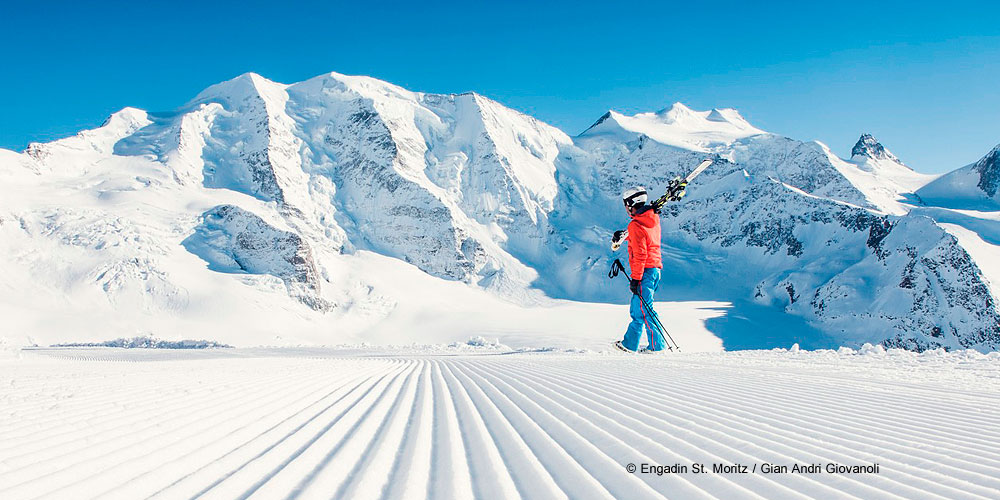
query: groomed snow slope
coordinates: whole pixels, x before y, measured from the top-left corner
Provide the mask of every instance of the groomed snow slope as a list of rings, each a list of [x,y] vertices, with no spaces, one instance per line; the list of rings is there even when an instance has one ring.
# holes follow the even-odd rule
[[[883,351],[754,351],[650,356],[555,352],[514,352],[497,345],[380,350],[352,349],[153,351],[102,349],[22,351],[0,361],[0,497],[5,498],[361,498],[866,498],[1000,498],[1000,353]],[[762,474],[762,464],[880,465],[878,474]],[[627,464],[688,465],[688,473],[659,475],[626,472]],[[757,466],[749,474],[711,473],[713,464]],[[709,473],[693,474],[692,463],[706,463]]]

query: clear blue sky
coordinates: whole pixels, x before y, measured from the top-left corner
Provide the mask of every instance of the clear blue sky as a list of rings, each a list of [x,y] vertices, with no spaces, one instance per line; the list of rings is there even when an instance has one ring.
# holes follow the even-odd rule
[[[0,22],[0,147],[21,150],[30,141],[52,140],[101,123],[107,115],[125,106],[161,111],[176,108],[209,85],[251,70],[278,82],[292,83],[329,71],[374,76],[413,90],[444,93],[474,90],[576,135],[608,109],[629,113],[658,110],[678,100],[696,109],[734,107],[759,128],[804,140],[819,139],[844,156],[862,132],[870,132],[916,170],[939,173],[973,162],[1000,141],[1000,5],[996,2],[833,2],[823,5],[801,2],[755,6],[756,2],[669,2],[627,3],[583,0],[576,2],[409,2],[405,3],[258,1],[234,2],[17,2],[6,0]]]

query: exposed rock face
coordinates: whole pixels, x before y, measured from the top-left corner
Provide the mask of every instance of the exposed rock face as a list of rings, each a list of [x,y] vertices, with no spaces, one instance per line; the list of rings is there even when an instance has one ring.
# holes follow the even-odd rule
[[[152,125],[125,139],[115,148],[118,155],[152,155],[171,169],[180,182],[202,182],[206,187],[238,191],[275,204],[287,223],[306,239],[340,252],[369,250],[403,259],[433,276],[483,285],[501,294],[524,299],[533,294],[526,288],[538,275],[518,258],[538,253],[548,231],[547,218],[558,192],[554,163],[561,147],[572,143],[562,132],[476,94],[444,95],[414,93],[374,79],[330,74],[288,86],[250,74],[210,87],[177,113],[157,116]]]
[[[204,213],[201,223],[195,228],[195,233],[184,241],[185,247],[209,263],[211,269],[224,272],[244,272],[250,274],[268,274],[282,279],[288,288],[290,293],[314,309],[325,310],[333,306],[319,297],[320,287],[320,278],[308,244],[296,233],[275,228],[253,213],[233,205],[220,205]]]
[[[557,144],[569,144],[569,138],[557,130],[475,94],[446,95],[418,94],[373,79],[328,74],[288,87],[286,111],[296,125],[292,132],[303,143],[301,158],[302,168],[314,178],[330,179],[337,192],[330,202],[337,208],[337,221],[350,237],[349,248],[370,249],[402,259],[435,276],[485,285],[493,290],[523,295],[524,287],[537,275],[510,253],[520,245],[538,245],[538,234],[544,233],[545,217],[557,192],[553,162],[559,151]]]
[[[846,330],[852,323],[863,322],[864,327],[873,332],[891,331],[895,333],[880,342],[887,347],[901,347],[914,350],[940,348],[1000,348],[1000,319],[994,299],[978,266],[952,236],[926,217],[908,215],[898,219],[891,225],[877,230],[880,239],[871,253],[815,290],[811,304],[817,317]],[[858,282],[872,283],[871,287],[857,287]],[[879,225],[872,225],[872,236]]]
[[[870,134],[863,134],[852,149],[852,158],[861,157],[865,157],[878,160],[887,160],[902,164],[898,158],[890,152]]]
[[[205,145],[200,154],[204,162],[204,183],[206,187],[232,189],[249,194],[265,201],[285,202],[285,196],[278,182],[272,159],[272,144],[276,131],[272,122],[276,104],[266,99],[266,86],[274,84],[254,75],[244,75],[232,81],[208,89],[195,99],[194,104],[218,102],[224,107],[215,113],[207,131]],[[278,88],[272,93],[281,93]]]
[[[990,197],[997,197],[997,193],[1000,188],[1000,144],[991,151],[991,152],[974,164],[973,170],[979,174],[979,181],[977,185]]]
[[[350,235],[354,246],[373,250],[398,257],[433,275],[459,280],[471,281],[476,271],[476,263],[460,252],[463,233],[452,223],[452,208],[419,183],[423,175],[422,166],[413,164],[415,159],[422,159],[423,154],[412,149],[422,146],[406,141],[404,150],[395,141],[391,130],[370,101],[352,94],[336,80],[322,83],[337,98],[338,112],[323,116],[309,135],[322,137],[321,141],[310,146],[312,170],[325,172],[337,188],[336,203],[340,210],[340,221]]]

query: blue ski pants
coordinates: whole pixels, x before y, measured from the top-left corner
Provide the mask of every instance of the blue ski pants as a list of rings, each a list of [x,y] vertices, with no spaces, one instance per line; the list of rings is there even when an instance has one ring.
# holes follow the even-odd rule
[[[630,311],[631,320],[625,333],[622,343],[625,347],[633,351],[637,351],[640,339],[644,330],[648,333],[649,350],[660,351],[667,346],[662,332],[660,332],[651,316],[655,312],[646,310],[637,294],[631,296]],[[658,268],[645,268],[640,284],[640,292],[647,305],[652,307],[654,294],[657,289],[662,271]]]

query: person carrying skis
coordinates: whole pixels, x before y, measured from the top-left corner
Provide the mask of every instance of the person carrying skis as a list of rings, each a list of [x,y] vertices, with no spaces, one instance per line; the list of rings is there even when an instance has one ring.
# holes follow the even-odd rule
[[[658,287],[662,266],[660,239],[661,233],[659,216],[653,205],[647,204],[647,193],[645,187],[637,186],[625,191],[622,196],[623,202],[632,220],[626,229],[630,275],[630,289],[633,294],[630,305],[631,320],[624,335],[623,340],[615,342],[614,346],[623,351],[630,352],[639,351],[639,343],[644,329],[648,336],[648,345],[643,351],[661,351],[667,346],[662,332],[655,326],[652,317],[653,311],[646,311],[640,296],[651,307],[653,303],[653,296]],[[614,241],[621,241],[622,231],[617,231],[614,236]]]

